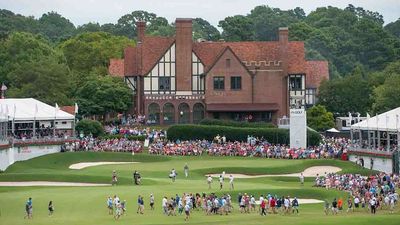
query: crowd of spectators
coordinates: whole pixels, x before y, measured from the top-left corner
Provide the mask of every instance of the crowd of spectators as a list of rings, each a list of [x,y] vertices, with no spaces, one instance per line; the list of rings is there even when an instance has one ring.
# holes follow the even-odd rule
[[[94,151],[98,152],[98,151],[102,152],[106,151],[115,152],[130,152],[139,153],[143,151],[143,143],[139,141],[135,140],[129,140],[126,138],[104,139],[99,139],[88,137],[75,142],[66,143],[63,147],[65,151]]]
[[[161,139],[165,138],[166,134],[166,131],[164,130],[151,129],[150,127],[140,128],[141,127],[123,126],[124,125],[117,126],[109,125],[104,127],[106,133],[108,134],[115,135],[120,134],[126,136],[124,137],[131,136],[144,136],[152,141],[153,140]]]
[[[221,138],[215,138],[214,141],[201,140],[195,141],[182,141],[178,140],[174,142],[165,140],[160,140],[156,141],[149,146],[149,154],[170,155],[198,155],[227,156],[258,157],[275,158],[298,159],[313,158],[311,159],[326,158],[339,158],[344,153],[346,153],[349,142],[347,139],[337,138],[323,139],[323,142],[319,146],[309,147],[305,149],[291,149],[288,145],[272,144],[265,140],[251,137],[248,138],[247,142],[232,141],[226,141],[226,139],[223,135]]]
[[[379,173],[379,174],[368,176],[362,176],[358,174],[340,174],[330,173],[323,176],[317,176],[314,185],[318,187],[324,187],[327,189],[335,189],[349,192],[350,196],[347,200],[348,212],[353,210],[358,207],[371,209],[371,213],[375,213],[377,209],[384,209],[382,208],[390,209],[392,213],[394,208],[399,199],[399,196],[395,189],[400,187],[400,179],[398,175],[394,174]],[[339,211],[341,210],[343,203],[343,199],[338,199],[337,202]]]

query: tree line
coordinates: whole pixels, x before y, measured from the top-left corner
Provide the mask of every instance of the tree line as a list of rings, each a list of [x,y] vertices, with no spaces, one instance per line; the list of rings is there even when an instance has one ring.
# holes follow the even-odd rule
[[[81,105],[81,112],[86,115],[103,115],[110,112],[121,112],[127,110],[131,103],[131,92],[121,79],[107,76],[108,58],[122,58],[125,46],[135,46],[136,28],[135,23],[140,20],[147,21],[147,35],[173,36],[175,32],[174,25],[165,18],[150,12],[137,11],[121,16],[116,23],[101,24],[94,22],[76,26],[69,20],[56,12],[45,13],[39,18],[16,14],[8,10],[1,9],[0,16],[0,81],[9,86],[8,97],[34,97],[47,103],[65,105],[77,102]],[[329,60],[331,80],[323,82],[318,96],[320,104],[335,115],[343,115],[349,112],[374,113],[400,106],[400,19],[385,25],[383,16],[378,13],[350,5],[343,9],[331,6],[318,8],[307,15],[304,10],[298,7],[291,10],[283,10],[263,5],[256,7],[245,15],[228,16],[219,22],[218,26],[222,32],[202,18],[193,19],[193,38],[213,41],[221,39],[228,41],[270,41],[277,40],[277,31],[279,27],[289,27],[289,38],[294,41],[299,40],[305,42],[307,60]]]

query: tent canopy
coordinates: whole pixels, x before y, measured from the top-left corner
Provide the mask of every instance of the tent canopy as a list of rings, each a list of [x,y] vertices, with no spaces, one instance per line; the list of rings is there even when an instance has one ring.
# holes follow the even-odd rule
[[[9,118],[9,120],[21,121],[38,120],[43,120],[41,121],[50,120],[74,120],[74,115],[65,112],[57,108],[32,98],[9,98],[7,99],[0,99],[0,114]]]
[[[335,133],[339,133],[341,132],[336,129],[335,128],[331,128],[331,129],[325,131],[328,132]]]
[[[399,106],[398,108],[391,110],[373,117],[369,118],[368,116],[366,120],[355,124],[351,126],[351,129],[370,130],[391,131],[392,131],[396,132],[400,130],[400,107]]]

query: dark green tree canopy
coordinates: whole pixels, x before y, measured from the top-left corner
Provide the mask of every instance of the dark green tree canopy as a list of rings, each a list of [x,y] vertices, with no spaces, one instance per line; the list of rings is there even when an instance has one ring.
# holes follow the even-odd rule
[[[397,37],[398,38],[400,38],[400,19],[399,19],[395,21],[390,23],[385,26],[385,30],[386,30],[390,33]]]
[[[317,105],[312,107],[307,110],[307,125],[313,129],[317,131],[325,131],[335,126],[333,114],[332,113],[327,111],[325,107],[321,105]]]
[[[38,19],[41,34],[46,37],[53,42],[57,42],[61,41],[66,40],[74,35],[75,31],[75,26],[67,19],[63,17],[59,14],[55,12],[48,12],[50,13],[43,14],[41,18]]]
[[[90,80],[86,82],[83,86],[78,89],[77,94],[77,100],[81,110],[81,114],[86,116],[93,115],[104,115],[108,113],[117,112],[123,112],[128,109],[132,102],[132,92],[130,88],[126,85],[123,79],[109,76],[103,77],[97,77]]]

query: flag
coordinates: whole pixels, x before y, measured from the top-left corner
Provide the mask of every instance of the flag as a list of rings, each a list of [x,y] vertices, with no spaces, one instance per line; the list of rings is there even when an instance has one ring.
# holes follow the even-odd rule
[[[7,118],[9,116],[9,112],[8,105],[6,105],[6,107],[5,112]]]
[[[386,129],[388,129],[389,117],[388,113],[386,113]]]
[[[35,119],[38,112],[38,107],[36,103],[35,106],[34,117]]]
[[[57,103],[55,105],[55,119],[57,116],[57,114],[59,110],[59,107]]]
[[[367,123],[367,129],[369,129],[369,125],[370,115],[371,114],[367,113],[367,119],[366,117]]]
[[[376,116],[376,129],[379,130],[379,118],[377,113]]]
[[[396,131],[399,132],[399,121],[400,123],[399,119],[399,115],[397,113],[396,118]]]
[[[74,110],[75,114],[78,114],[79,110],[78,104],[76,102],[75,105],[74,109],[75,111]]]
[[[350,123],[349,125],[351,126],[352,124],[352,115],[349,111],[348,115]]]
[[[16,105],[14,103],[13,114],[13,119],[15,119],[16,111]]]

